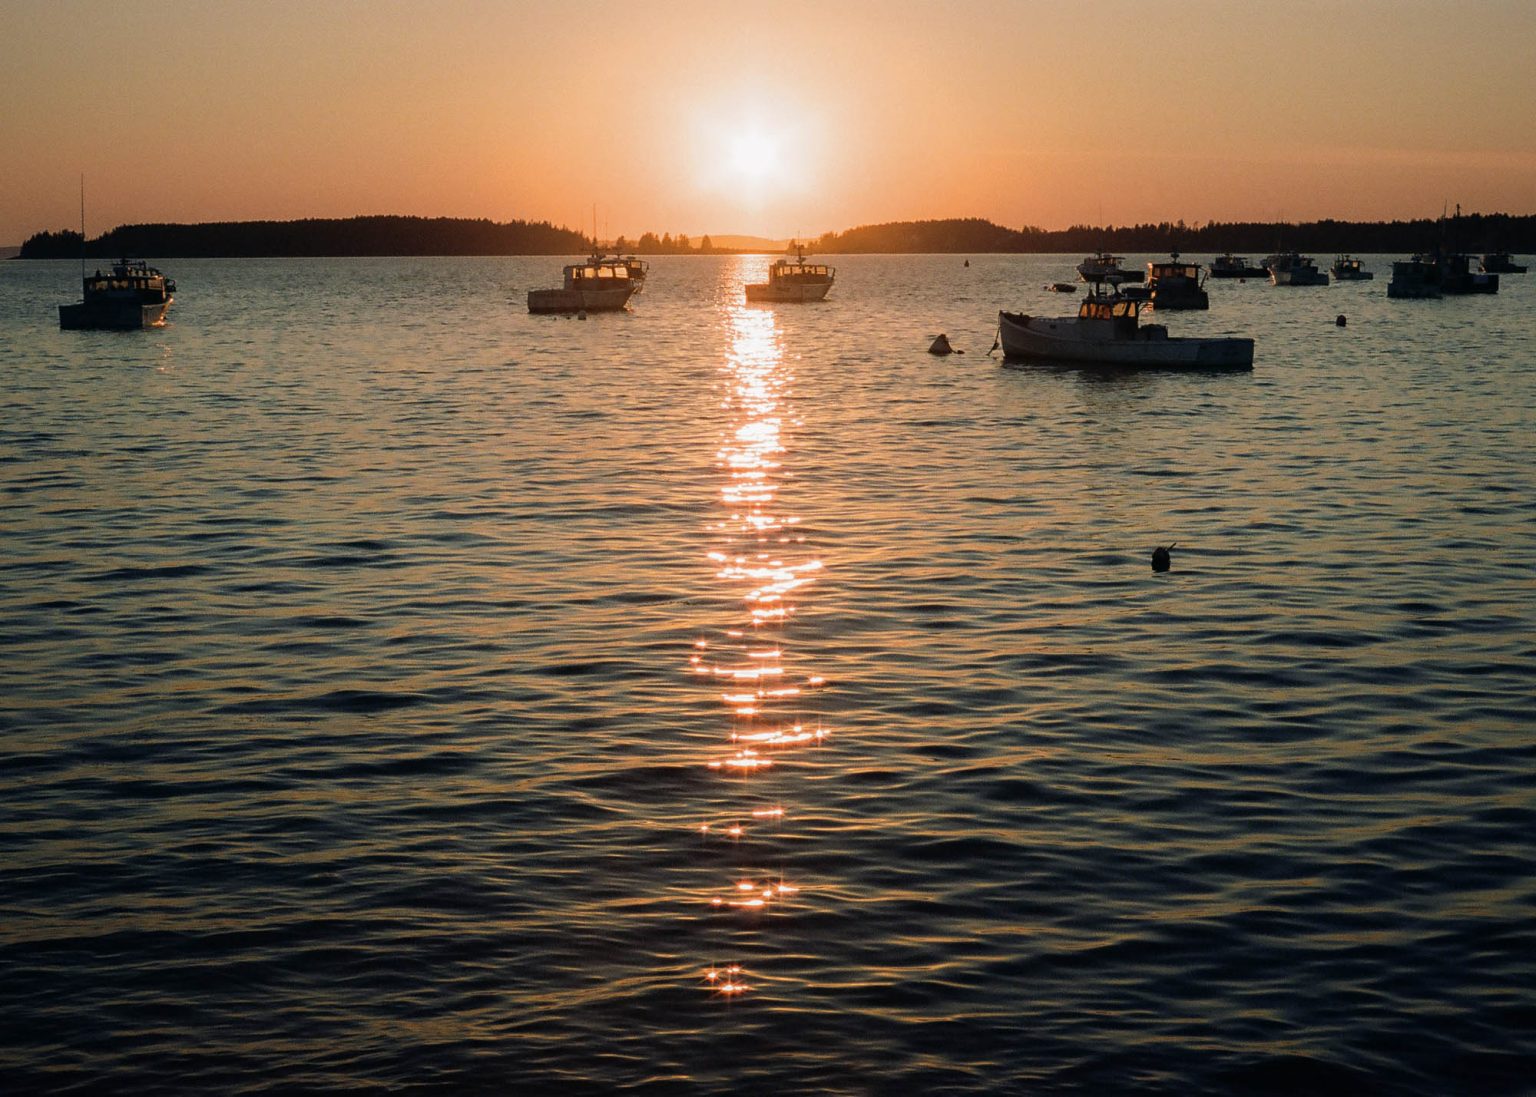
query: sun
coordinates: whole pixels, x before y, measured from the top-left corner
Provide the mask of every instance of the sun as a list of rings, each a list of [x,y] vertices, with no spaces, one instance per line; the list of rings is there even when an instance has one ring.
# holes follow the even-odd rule
[[[728,160],[733,172],[740,177],[750,180],[759,180],[767,178],[777,165],[778,153],[776,142],[767,135],[759,131],[750,131],[738,134],[731,139]]]

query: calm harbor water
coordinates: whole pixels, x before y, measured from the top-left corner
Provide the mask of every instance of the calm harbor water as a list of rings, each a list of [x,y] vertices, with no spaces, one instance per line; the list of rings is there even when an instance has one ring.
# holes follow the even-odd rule
[[[833,257],[839,282],[823,306],[744,308],[740,290],[767,258],[659,258],[631,313],[578,319],[528,316],[523,293],[558,280],[560,259],[164,261],[181,288],[167,329],[133,334],[59,332],[54,306],[79,296],[75,264],[0,263],[0,1088],[8,1092],[363,1093],[1521,1093],[1536,1066],[1536,463],[1536,276],[1506,276],[1498,297],[1389,303],[1384,279],[1317,290],[1211,282],[1212,311],[1168,318],[1173,333],[1240,332],[1258,340],[1252,374],[1128,374],[1007,365],[988,355],[998,308],[1068,313],[1078,298],[1043,292],[1080,257]],[[940,330],[967,354],[941,360],[924,352]],[[1154,575],[1149,552],[1172,541],[1173,570]]]

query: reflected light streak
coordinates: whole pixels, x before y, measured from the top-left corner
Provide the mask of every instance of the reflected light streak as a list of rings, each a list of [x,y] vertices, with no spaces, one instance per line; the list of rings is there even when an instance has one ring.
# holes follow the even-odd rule
[[[722,407],[730,419],[715,454],[720,476],[717,519],[707,526],[718,541],[705,555],[716,580],[736,593],[744,624],[694,641],[688,664],[690,673],[721,683],[715,692],[732,722],[726,730],[734,752],[705,759],[710,771],[760,782],[784,779],[774,772],[775,759],[792,750],[818,748],[831,734],[802,707],[826,679],[820,676],[788,675],[784,663],[793,654],[785,634],[801,597],[825,570],[822,559],[805,557],[805,536],[791,534],[801,518],[783,512],[779,480],[788,429],[796,423],[789,409],[792,375],[785,361],[773,310],[733,308],[727,313],[732,337],[723,370]],[[728,798],[716,806],[714,816],[697,824],[701,842],[763,857],[773,855],[773,842],[788,814],[779,802],[731,805]],[[765,867],[737,864],[738,875],[723,893],[704,896],[713,909],[753,914],[775,912],[801,890]],[[703,977],[711,989],[728,996],[750,990],[739,967],[710,966]]]

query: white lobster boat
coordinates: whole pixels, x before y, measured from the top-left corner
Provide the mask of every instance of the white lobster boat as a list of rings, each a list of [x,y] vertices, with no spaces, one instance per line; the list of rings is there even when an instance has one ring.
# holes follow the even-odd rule
[[[1320,271],[1312,259],[1295,252],[1273,255],[1267,262],[1271,284],[1277,286],[1309,287],[1329,285],[1329,274],[1325,271]]]
[[[779,259],[769,267],[767,283],[746,284],[745,297],[748,302],[770,303],[823,301],[835,281],[835,268],[822,264],[806,264],[803,246],[796,245],[796,257],[794,261]]]
[[[1143,278],[1142,272],[1123,268],[1124,257],[1101,251],[1092,256],[1087,257],[1076,266],[1080,281],[1092,284],[1114,282],[1140,282]]]
[[[564,267],[564,284],[562,288],[530,290],[527,295],[528,311],[532,313],[566,313],[623,310],[640,285],[624,260],[593,259]]]
[[[1244,370],[1253,368],[1254,340],[1242,337],[1170,337],[1164,325],[1139,323],[1140,301],[1117,294],[1097,291],[1083,301],[1075,317],[1044,318],[1003,311],[999,313],[999,339],[1005,358],[1045,361],[1060,364],[1108,365],[1129,368],[1163,369]]]

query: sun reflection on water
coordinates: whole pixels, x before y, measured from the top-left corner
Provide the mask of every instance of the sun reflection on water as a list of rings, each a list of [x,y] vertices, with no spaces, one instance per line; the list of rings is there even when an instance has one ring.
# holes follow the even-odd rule
[[[711,637],[698,639],[689,658],[690,673],[710,680],[723,710],[722,750],[701,761],[724,782],[718,806],[696,829],[706,848],[722,858],[721,883],[701,901],[723,918],[747,918],[746,927],[763,934],[765,918],[778,915],[800,890],[773,861],[789,814],[780,799],[786,778],[777,763],[791,761],[797,751],[819,748],[832,733],[808,707],[825,684],[823,676],[807,674],[790,647],[790,628],[800,600],[824,568],[805,546],[805,536],[791,532],[800,518],[782,512],[780,481],[793,380],[774,312],[734,306],[726,312],[730,341],[722,368],[722,409],[727,424],[715,459],[721,474],[719,519],[708,528],[716,544],[706,557],[716,580],[735,594],[742,618],[720,624]],[[703,979],[711,993],[734,998],[751,989],[739,964],[709,967]]]

